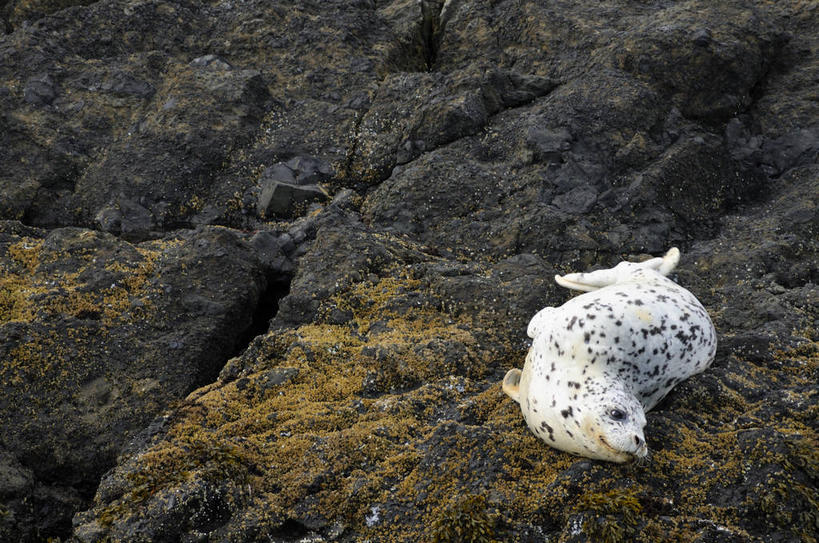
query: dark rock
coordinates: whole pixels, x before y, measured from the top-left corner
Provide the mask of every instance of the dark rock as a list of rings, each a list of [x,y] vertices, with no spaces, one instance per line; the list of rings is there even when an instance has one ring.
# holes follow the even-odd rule
[[[262,375],[260,380],[255,383],[259,388],[260,394],[263,394],[273,387],[276,387],[291,381],[297,377],[299,372],[298,368],[275,368]]]
[[[151,230],[157,226],[153,214],[143,206],[121,195],[112,205],[102,208],[95,217],[95,224],[100,230],[111,233],[120,234],[126,237],[138,239],[144,238]]]
[[[260,186],[257,207],[257,212],[261,218],[288,217],[293,217],[303,213],[308,204],[315,202],[323,202],[329,199],[328,195],[317,183],[327,180],[333,173],[332,167],[328,162],[312,157],[299,156],[291,159],[284,163],[278,163],[265,169],[260,178]]]
[[[120,208],[124,202],[137,200],[143,209],[136,224],[122,223],[123,233],[134,233],[145,229],[145,217],[150,216],[151,226],[162,227],[186,217],[199,209],[202,204],[196,202],[199,192],[205,190],[209,170],[219,164],[239,139],[247,138],[264,110],[268,96],[257,71],[246,70],[195,72],[181,68],[177,83],[169,89],[164,89],[154,102],[166,105],[151,112],[116,150],[112,149],[104,160],[90,169],[78,183],[76,188],[82,206],[89,211],[102,209],[113,195],[118,195]],[[198,93],[205,93],[211,102],[211,107],[194,106],[190,99]],[[215,129],[196,129],[190,132],[183,127],[215,125]],[[185,179],[186,190],[179,191],[177,179]],[[172,108],[166,107],[172,99],[177,101]]]
[[[670,10],[664,14],[662,25],[643,26],[615,46],[620,50],[614,53],[617,64],[625,70],[647,78],[669,95],[685,116],[703,119],[706,123],[716,119],[726,119],[750,106],[752,100],[751,93],[773,63],[784,40],[783,35],[769,19],[753,14],[746,16],[741,5],[726,6],[718,18],[704,11],[695,16],[683,9]],[[710,23],[705,30],[700,25],[704,19]],[[730,24],[730,20],[743,21],[737,25]],[[664,51],[662,55],[652,54],[660,50]]]
[[[793,167],[814,164],[819,160],[819,124],[811,127],[800,129],[791,134],[787,134],[773,140],[766,140],[762,147],[762,162],[771,167],[769,173],[778,175]]]
[[[524,78],[485,66],[479,75],[468,71],[453,75],[442,73],[400,73],[391,75],[380,87],[369,110],[359,124],[354,153],[345,176],[353,174],[367,181],[381,181],[394,166],[408,162],[425,152],[464,137],[474,135],[485,126],[490,116],[507,107],[514,107],[546,94],[555,87],[555,83],[547,78],[528,77]]]
[[[692,40],[695,45],[702,47],[706,46],[711,43],[712,35],[709,29],[699,29],[694,32],[692,36]]]
[[[459,528],[495,541],[810,541],[815,530],[818,236],[817,13],[802,2],[590,2],[360,0],[219,2],[11,0],[0,11],[0,213],[0,257],[0,541],[38,541],[47,539],[172,541],[447,540]],[[684,254],[673,278],[701,298],[721,334],[715,364],[679,385],[648,416],[649,464],[616,465],[579,459],[550,448],[532,435],[498,384],[509,367],[521,367],[529,344],[525,326],[536,311],[571,297],[552,277],[661,253],[676,244]]]
[[[249,241],[260,261],[264,263],[268,269],[276,269],[275,261],[283,255],[284,251],[283,244],[280,237],[270,231],[263,230],[255,233]]]
[[[283,163],[278,163],[266,169],[262,174],[260,179],[263,183],[276,182],[291,184],[296,184],[296,179],[295,172],[290,167]]]

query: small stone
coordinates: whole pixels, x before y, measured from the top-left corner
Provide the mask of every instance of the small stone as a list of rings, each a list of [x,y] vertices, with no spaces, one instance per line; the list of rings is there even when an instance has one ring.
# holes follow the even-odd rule
[[[255,250],[257,255],[264,263],[272,263],[278,257],[282,256],[282,244],[280,238],[272,232],[265,230],[257,232],[251,239],[250,244]]]
[[[563,156],[566,151],[570,150],[571,146],[572,136],[568,129],[562,127],[554,129],[548,129],[540,127],[533,127],[528,130],[526,141],[527,144],[533,152],[533,157],[536,161],[544,163],[550,162],[555,163],[560,163],[564,162]]]
[[[24,88],[23,93],[24,100],[28,103],[34,105],[50,105],[56,97],[55,83],[49,74],[41,74],[29,78]]]
[[[552,203],[562,211],[572,214],[579,214],[586,213],[590,210],[597,200],[597,193],[592,187],[582,186],[573,189],[565,194],[555,197]]]
[[[260,179],[267,181],[273,181],[291,184],[296,184],[296,176],[294,172],[290,167],[283,163],[278,163],[265,169]]]
[[[191,224],[198,225],[216,224],[221,217],[222,213],[216,206],[208,205],[190,219]]]
[[[151,84],[123,71],[116,71],[101,85],[100,90],[122,96],[134,96],[145,99],[152,97],[156,93],[155,89]]]
[[[138,237],[148,233],[154,225],[153,214],[148,209],[141,205],[128,199],[120,199],[118,202],[118,207],[121,213],[120,222],[120,233]]]
[[[706,46],[711,43],[711,32],[707,29],[700,29],[695,31],[692,37],[692,39],[695,45],[702,47]]]
[[[295,173],[297,185],[303,185],[316,184],[332,176],[334,172],[332,166],[326,161],[315,157],[305,156],[297,156],[287,161],[285,165]]]
[[[322,188],[316,185],[299,186],[270,180],[263,185],[258,198],[257,209],[259,216],[265,218],[298,216],[300,210],[311,202],[328,200],[329,196]]]
[[[287,233],[280,235],[279,239],[281,247],[284,252],[289,254],[291,252],[296,248],[296,244],[293,239],[291,235]]]
[[[343,310],[339,308],[334,308],[330,313],[327,318],[328,324],[339,325],[344,324],[352,320],[354,315],[352,311],[348,310]]]
[[[304,228],[298,227],[294,227],[296,228],[291,228],[288,232],[292,237],[296,244],[300,244],[306,239],[307,235]]]
[[[292,260],[283,255],[280,255],[272,260],[270,263],[270,269],[284,275],[290,275],[294,271],[295,267]]]
[[[196,58],[190,62],[190,66],[203,67],[213,70],[228,70],[233,67],[228,63],[216,55],[212,54],[201,56]]]
[[[290,367],[281,367],[277,368],[274,368],[260,376],[256,384],[262,394],[271,388],[284,384],[291,381],[297,377],[299,373],[299,369]]]
[[[94,221],[99,229],[105,232],[114,233],[120,232],[122,215],[121,211],[116,206],[108,206],[99,210],[95,216]]]

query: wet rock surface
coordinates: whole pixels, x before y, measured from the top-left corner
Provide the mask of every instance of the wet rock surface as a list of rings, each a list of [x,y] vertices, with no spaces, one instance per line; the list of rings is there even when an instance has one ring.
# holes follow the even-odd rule
[[[191,2],[105,0],[96,2],[6,2],[0,14],[0,336],[0,540],[193,541],[815,541],[817,518],[817,362],[819,143],[819,10],[809,2],[625,2],[453,1]],[[524,363],[528,319],[543,306],[560,304],[571,296],[553,283],[554,276],[662,253],[676,244],[684,255],[674,279],[698,295],[720,332],[717,357],[711,369],[682,383],[647,417],[648,463],[616,465],[582,459],[548,448],[528,431],[518,409],[499,390],[504,371]]]

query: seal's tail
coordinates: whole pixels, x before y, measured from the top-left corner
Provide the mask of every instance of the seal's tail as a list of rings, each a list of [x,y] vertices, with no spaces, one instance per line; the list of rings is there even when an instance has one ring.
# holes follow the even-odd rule
[[[519,386],[521,375],[521,371],[518,369],[513,369],[508,371],[503,380],[502,388],[504,393],[514,400],[519,403]]]

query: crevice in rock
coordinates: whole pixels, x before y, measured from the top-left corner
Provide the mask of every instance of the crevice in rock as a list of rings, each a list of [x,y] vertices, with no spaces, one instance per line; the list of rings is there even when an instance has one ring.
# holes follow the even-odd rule
[[[421,26],[421,39],[423,46],[424,63],[427,71],[433,71],[436,63],[440,42],[440,34],[442,30],[441,21],[441,14],[444,4],[444,0],[421,0],[421,13],[422,17]]]
[[[267,278],[267,287],[260,295],[253,313],[251,323],[238,338],[234,350],[227,359],[238,356],[245,351],[254,338],[267,332],[269,328],[269,324],[278,311],[279,301],[289,293],[292,276],[278,273],[270,273]]]
[[[350,186],[349,182],[357,178],[354,172],[354,165],[356,154],[358,150],[361,134],[361,124],[369,111],[361,113],[357,113],[354,120],[352,131],[352,140],[347,152],[342,170],[336,178],[342,182],[342,186],[347,186],[359,192],[363,191],[362,187]]]
[[[397,160],[396,164],[406,164],[465,138],[474,137],[489,126],[495,118],[503,113],[528,106],[540,99],[552,93],[561,83],[549,80],[533,78],[528,82],[516,74],[508,74],[513,78],[519,78],[516,82],[510,84],[516,89],[506,95],[499,89],[505,85],[499,81],[485,80],[481,87],[483,106],[486,112],[486,118],[464,133],[453,133],[451,137],[444,137],[433,145],[413,155],[407,160]],[[384,177],[377,181],[382,183],[391,175],[392,166],[386,170]]]

